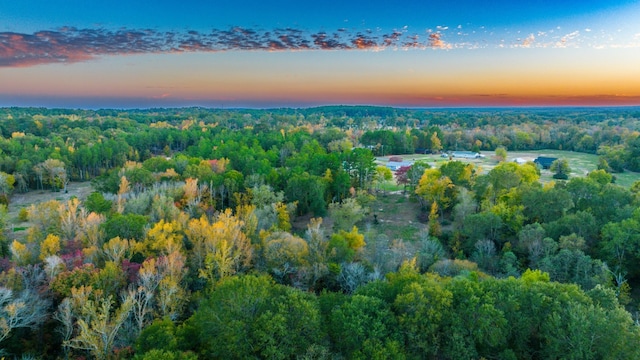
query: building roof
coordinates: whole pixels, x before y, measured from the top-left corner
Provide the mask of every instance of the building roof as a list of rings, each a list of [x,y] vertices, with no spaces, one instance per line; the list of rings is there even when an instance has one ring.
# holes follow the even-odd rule
[[[551,166],[551,164],[558,159],[554,157],[550,157],[538,156],[534,161],[534,163],[538,164],[546,168]]]

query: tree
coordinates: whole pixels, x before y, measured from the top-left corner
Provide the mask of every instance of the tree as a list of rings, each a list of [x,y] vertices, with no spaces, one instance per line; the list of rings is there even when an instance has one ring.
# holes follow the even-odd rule
[[[60,239],[57,235],[49,234],[41,244],[40,247],[40,251],[39,260],[43,260],[48,257],[53,255],[57,255],[60,250]]]
[[[471,214],[463,220],[463,224],[462,233],[469,238],[466,249],[469,254],[477,241],[485,239],[496,241],[499,239],[500,232],[504,226],[502,219],[496,214],[487,211],[475,214]]]
[[[623,220],[615,223],[613,222],[609,223],[602,228],[602,241],[600,244],[602,257],[616,273],[625,273],[636,277],[640,271],[638,264],[640,257],[640,210],[636,210],[632,218]]]
[[[81,217],[85,214],[84,209],[79,209],[80,201],[76,198],[72,198],[65,203],[60,205],[59,214],[60,212],[60,230],[64,240],[69,241],[75,240],[80,231],[80,227]]]
[[[329,214],[334,222],[334,230],[338,231],[341,230],[350,230],[356,223],[364,218],[364,212],[362,206],[353,198],[347,198],[341,203],[332,202],[329,206]]]
[[[505,147],[499,146],[501,147],[496,148],[495,153],[496,158],[499,162],[503,162],[506,161],[507,157],[507,150]]]
[[[164,220],[160,220],[151,227],[147,232],[144,244],[148,251],[153,254],[161,254],[165,255],[173,252],[182,250],[183,245],[182,236],[182,225],[176,221],[165,222]]]
[[[265,264],[268,271],[281,283],[287,283],[288,278],[296,273],[299,269],[307,264],[307,259],[309,252],[307,243],[302,239],[294,235],[282,231],[278,231],[267,236],[264,240],[263,251]]]
[[[62,188],[65,188],[68,181],[66,173],[65,163],[60,160],[56,159],[47,159],[42,163],[38,164],[33,170],[37,173],[41,183],[43,182],[49,184],[53,191],[57,191]]]
[[[8,197],[11,193],[14,187],[15,181],[15,176],[11,175],[4,172],[0,172],[0,199],[4,204],[8,203]]]
[[[403,187],[403,193],[406,193],[407,184],[409,183],[408,175],[409,169],[410,171],[410,166],[402,166],[396,170],[394,174],[396,181],[397,185],[402,185]]]
[[[237,217],[233,216],[231,210],[227,209],[224,213],[219,214],[214,223],[210,224],[204,216],[190,221],[185,233],[192,244],[196,265],[199,270],[200,277],[213,281],[235,274],[247,268],[253,259],[253,249],[249,240],[243,231],[243,223]]]
[[[108,359],[113,350],[120,329],[128,318],[133,305],[132,299],[127,296],[123,301],[119,308],[113,309],[114,303],[111,295],[98,300],[88,299],[82,301],[77,320],[77,336],[64,344],[76,349],[85,350],[89,351],[96,359]]]
[[[444,289],[441,283],[433,279],[424,278],[404,286],[393,302],[393,308],[397,316],[399,333],[404,335],[404,343],[408,354],[423,354],[432,357],[436,357],[443,340],[446,336],[442,328],[443,324],[443,319],[451,313],[452,293]]]
[[[49,302],[34,291],[30,289],[26,289],[20,292],[16,295],[13,290],[4,287],[0,287],[0,343],[8,337],[9,337],[12,331],[19,328],[34,328],[40,325],[46,319]]]
[[[393,178],[393,174],[389,168],[385,166],[376,166],[375,170],[376,172],[374,178],[375,183],[378,185],[378,189],[383,188],[384,184],[392,180]],[[385,193],[386,195],[386,191],[385,189]]]
[[[307,172],[300,174],[294,174],[287,183],[285,190],[285,194],[288,202],[297,203],[297,213],[300,215],[312,212],[316,215],[324,215],[326,211],[325,193],[326,187],[324,180],[320,177],[308,174]]]
[[[138,214],[115,214],[104,223],[103,226],[106,238],[110,239],[116,237],[118,237],[135,240],[142,240],[144,237],[144,228],[148,221],[146,217]]]
[[[410,191],[414,191],[418,185],[426,169],[430,169],[431,167],[427,162],[423,161],[417,161],[412,164],[407,172],[407,178],[408,184],[410,188]]]
[[[487,173],[489,183],[492,187],[493,191],[496,195],[522,184],[531,184],[539,180],[539,172],[536,166],[532,163],[526,163],[521,165],[513,162],[502,162]]]
[[[429,235],[438,238],[441,234],[442,230],[438,219],[439,218],[438,211],[438,205],[436,201],[434,201],[431,205],[431,209],[429,215]]]
[[[430,138],[431,148],[431,152],[435,154],[439,153],[440,150],[442,150],[442,145],[437,132],[433,132],[433,133]]]
[[[92,192],[87,198],[84,202],[84,206],[88,212],[93,212],[102,214],[106,213],[110,211],[113,205],[111,201],[105,199],[101,192]]]
[[[528,217],[530,222],[534,222],[545,223],[560,219],[570,210],[575,206],[571,198],[571,194],[566,190],[558,186],[550,188],[543,188],[534,184],[531,186],[522,187],[521,193],[522,203],[524,207],[524,213]]]
[[[396,320],[388,305],[378,298],[360,295],[353,295],[346,302],[331,311],[329,322],[330,326],[329,335],[335,348],[347,358],[371,358],[370,348],[383,347],[389,342],[397,341]]]
[[[560,179],[564,180],[568,179],[568,175],[571,171],[568,161],[565,159],[557,159],[551,164],[550,169],[554,173],[553,178],[556,179]]]
[[[257,358],[288,359],[304,353],[313,345],[322,344],[324,335],[321,329],[321,319],[317,301],[313,295],[288,287],[276,284],[267,276],[232,276],[224,279],[219,282],[209,297],[205,299],[192,317],[187,320],[185,332],[187,336],[196,340],[195,348],[206,358],[223,358],[234,359]]]
[[[120,183],[117,194],[116,208],[116,212],[120,214],[124,213],[124,209],[127,197],[126,195],[130,190],[130,183],[125,175],[120,178]]]
[[[475,179],[475,174],[476,170],[474,165],[471,163],[466,164],[461,161],[449,161],[440,166],[440,171],[442,175],[448,177],[455,186],[462,187],[470,187]]]
[[[162,275],[156,267],[156,262],[153,257],[144,261],[138,272],[138,282],[137,287],[133,286],[128,289],[128,297],[132,299],[132,313],[139,334],[146,325],[151,314],[154,297],[159,284],[162,279]]]
[[[332,259],[337,263],[352,261],[357,252],[365,246],[364,236],[358,232],[358,229],[355,225],[350,232],[342,230],[332,235],[328,245],[328,250]]]
[[[144,328],[136,340],[135,345],[136,353],[141,354],[149,352],[153,350],[164,351],[174,351],[178,349],[178,339],[176,335],[177,329],[173,321],[172,322],[169,318],[155,319],[150,325]]]
[[[375,171],[375,158],[370,150],[362,148],[356,148],[347,154],[345,161],[345,170],[350,173],[354,187],[361,189],[367,189],[373,179]]]
[[[448,209],[452,200],[451,190],[455,187],[448,177],[442,175],[439,169],[426,169],[420,180],[416,193],[424,202],[424,204],[431,204],[435,202],[440,210],[440,214],[442,215],[445,209]]]

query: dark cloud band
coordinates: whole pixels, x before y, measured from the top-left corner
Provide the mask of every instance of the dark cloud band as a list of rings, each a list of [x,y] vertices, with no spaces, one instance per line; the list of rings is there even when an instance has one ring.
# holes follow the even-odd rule
[[[82,29],[67,27],[55,30],[35,32],[31,34],[11,32],[0,32],[0,67],[24,67],[50,63],[71,63],[85,61],[102,56],[153,53],[196,52],[218,52],[239,50],[246,51],[343,50],[373,50],[415,48],[448,48],[440,33],[431,33],[421,40],[418,34],[408,34],[404,31],[374,34],[370,31],[353,33],[342,28],[332,32],[308,32],[298,29],[288,28],[265,31],[238,27],[208,32],[189,31],[183,32],[162,32],[154,30],[124,29],[117,30],[97,29]]]

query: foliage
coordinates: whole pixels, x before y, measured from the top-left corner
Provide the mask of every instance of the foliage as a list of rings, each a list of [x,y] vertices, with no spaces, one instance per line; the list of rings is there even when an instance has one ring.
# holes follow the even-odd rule
[[[556,179],[560,179],[564,180],[568,179],[568,175],[571,171],[571,169],[567,160],[565,159],[556,159],[551,165],[550,170],[555,173],[553,177]]]
[[[313,344],[322,344],[324,337],[321,329],[319,308],[316,299],[311,295],[280,285],[276,285],[266,276],[244,276],[227,278],[218,283],[209,298],[202,303],[199,309],[186,323],[188,334],[196,338],[198,352],[209,358],[234,358],[263,357],[283,359],[290,358],[298,354],[304,354]]]
[[[231,110],[191,108],[113,111],[18,108],[0,108],[0,202],[11,199],[15,191],[53,200],[0,209],[1,244],[0,272],[2,345],[8,356],[123,358],[153,359],[236,358],[440,358],[444,359],[637,358],[638,331],[624,305],[637,308],[634,287],[640,277],[638,249],[640,186],[620,187],[610,173],[640,169],[640,122],[635,109],[426,110],[339,106],[310,109]],[[600,155],[600,160],[567,181],[540,183],[540,170],[530,165],[482,158],[468,163],[426,154],[444,149],[496,152],[497,160],[506,160],[506,152],[563,149]],[[406,154],[417,162],[396,172],[396,181],[410,190],[408,196],[379,194],[374,190],[391,175],[374,155]],[[96,191],[84,199],[60,193],[70,181],[91,181]],[[422,214],[414,213],[414,199],[422,204]],[[331,220],[310,219],[329,213]],[[561,175],[570,173],[558,161]],[[13,228],[17,217],[25,223]],[[368,217],[373,208],[379,218]]]

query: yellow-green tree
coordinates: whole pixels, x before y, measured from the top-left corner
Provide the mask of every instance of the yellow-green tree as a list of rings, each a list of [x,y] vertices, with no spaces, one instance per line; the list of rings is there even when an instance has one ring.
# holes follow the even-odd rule
[[[430,169],[426,169],[420,180],[416,193],[421,200],[424,207],[435,202],[438,206],[441,213],[450,206],[453,199],[451,191],[454,187],[453,183],[447,176],[443,176],[440,170],[441,169],[434,168]]]
[[[243,231],[243,222],[233,215],[230,209],[218,215],[214,223],[210,223],[205,217],[190,221],[185,233],[187,237],[193,246],[193,254],[195,262],[199,267],[201,277],[211,280],[216,280],[236,273],[249,266],[253,256],[253,250],[249,240]]]
[[[147,233],[144,242],[146,248],[153,254],[168,254],[182,249],[182,225],[177,221],[164,222],[166,221],[160,219]]]
[[[441,227],[438,218],[439,218],[438,213],[438,206],[436,202],[434,201],[431,206],[430,212],[429,215],[429,234],[430,236],[439,237],[441,234]]]
[[[307,259],[309,252],[307,243],[301,238],[284,231],[279,231],[270,234],[264,241],[263,251],[265,263],[267,270],[273,274],[280,282],[283,282],[288,275],[296,273],[300,268],[308,264]]]
[[[433,132],[433,133],[430,138],[431,148],[431,152],[434,153],[438,153],[441,149],[442,151],[442,146],[441,141],[438,136],[437,132]]]
[[[45,239],[40,245],[40,252],[39,259],[42,260],[50,256],[55,255],[60,251],[61,246],[60,239],[57,235],[49,234]]]

